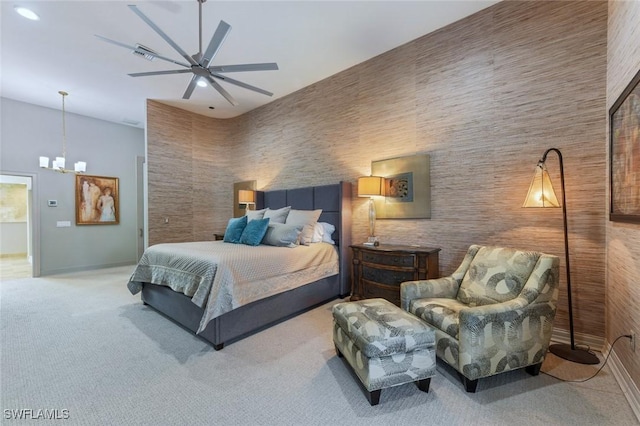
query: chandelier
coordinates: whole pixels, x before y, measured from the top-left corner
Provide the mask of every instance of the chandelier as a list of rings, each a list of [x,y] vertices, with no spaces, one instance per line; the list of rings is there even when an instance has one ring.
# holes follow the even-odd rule
[[[43,168],[63,173],[73,173],[80,174],[86,171],[86,162],[79,161],[74,164],[74,170],[68,169],[65,168],[66,160],[65,158],[66,154],[66,132],[65,109],[65,97],[69,94],[63,90],[58,92],[62,97],[62,157],[57,157],[52,162],[52,166],[49,168],[49,158],[45,156],[40,156],[39,159],[40,167]]]

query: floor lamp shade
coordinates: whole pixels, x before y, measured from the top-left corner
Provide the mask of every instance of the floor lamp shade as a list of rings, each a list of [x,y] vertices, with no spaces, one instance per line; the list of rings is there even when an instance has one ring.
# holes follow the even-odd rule
[[[582,364],[598,364],[599,360],[597,356],[587,350],[575,346],[572,306],[572,297],[570,267],[570,262],[567,227],[566,194],[565,189],[563,160],[561,152],[556,148],[551,148],[546,150],[538,163],[526,198],[523,207],[562,207],[566,274],[568,306],[570,334],[570,344],[553,344],[549,346],[549,351],[562,358],[570,361]],[[560,205],[554,191],[550,178],[546,169],[545,163],[549,152],[554,152],[557,154],[559,161],[562,196],[562,204]]]
[[[384,194],[384,178],[377,176],[364,176],[359,178],[358,179],[358,197],[369,197],[369,236],[370,240],[375,240],[375,223],[376,217],[375,204],[372,196],[379,196]]]

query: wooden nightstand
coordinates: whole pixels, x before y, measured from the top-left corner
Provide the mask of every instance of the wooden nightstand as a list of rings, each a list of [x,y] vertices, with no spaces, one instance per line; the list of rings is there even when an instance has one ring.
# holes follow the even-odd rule
[[[405,281],[439,278],[439,248],[393,245],[368,246],[364,245],[352,245],[353,256],[352,289],[351,301],[370,298],[380,297],[400,306],[400,284]]]

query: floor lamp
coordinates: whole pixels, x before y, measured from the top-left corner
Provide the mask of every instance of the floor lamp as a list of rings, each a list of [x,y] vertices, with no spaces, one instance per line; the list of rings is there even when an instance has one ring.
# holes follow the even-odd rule
[[[562,358],[576,363],[585,364],[598,364],[599,360],[597,356],[587,350],[576,347],[574,337],[573,317],[572,308],[572,297],[570,273],[569,251],[567,225],[566,201],[564,175],[563,161],[561,152],[555,148],[550,148],[546,150],[536,166],[535,173],[532,181],[525,201],[522,207],[561,207],[556,196],[548,173],[545,164],[548,154],[552,151],[556,153],[559,160],[562,195],[563,226],[564,234],[566,276],[568,300],[569,323],[570,329],[570,344],[554,344],[549,347],[550,352]]]

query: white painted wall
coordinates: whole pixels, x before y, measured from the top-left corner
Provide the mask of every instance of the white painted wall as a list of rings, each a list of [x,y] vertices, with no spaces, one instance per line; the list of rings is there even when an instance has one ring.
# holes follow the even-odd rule
[[[34,174],[34,212],[38,212],[34,218],[36,234],[34,238],[41,275],[131,264],[137,261],[136,247],[137,233],[137,204],[142,201],[142,194],[137,195],[136,182],[136,156],[144,156],[144,130],[86,117],[70,113],[66,113],[67,163],[72,165],[76,161],[87,161],[87,175],[118,177],[120,194],[120,225],[75,225],[75,175],[62,174],[38,168],[38,157],[42,155],[52,158],[60,155],[62,150],[62,112],[0,97],[0,174]],[[59,221],[71,221],[71,227],[56,227]],[[47,200],[57,200],[59,207],[47,207]],[[73,93],[69,95],[67,105],[71,105]]]

